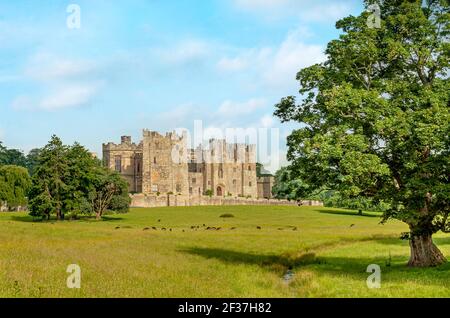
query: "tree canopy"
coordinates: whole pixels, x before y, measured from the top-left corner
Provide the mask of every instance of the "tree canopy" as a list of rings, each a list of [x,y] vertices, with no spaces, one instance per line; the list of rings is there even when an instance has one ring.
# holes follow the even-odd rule
[[[0,140],[0,165],[14,165],[18,166],[27,167],[27,160],[23,152],[19,150],[15,149],[9,149],[2,145],[2,143]]]
[[[394,218],[409,224],[410,232],[406,237],[410,239],[411,255],[409,266],[434,266],[445,262],[445,258],[432,241],[432,234],[438,231],[450,231],[450,99],[449,65],[450,61],[449,26],[450,14],[448,1],[436,0],[421,1],[385,0],[380,2],[381,24],[379,28],[368,25],[369,12],[365,12],[358,16],[348,16],[335,24],[342,32],[339,38],[330,42],[326,48],[327,61],[301,70],[297,73],[302,99],[299,103],[294,95],[284,98],[277,104],[275,113],[283,122],[296,121],[304,124],[288,137],[288,158],[291,162],[292,177],[302,180],[310,191],[323,187],[335,190],[349,198],[364,197],[388,202],[392,208],[384,213],[383,221]],[[366,1],[367,6],[375,1]]]
[[[27,202],[27,195],[31,185],[31,179],[26,168],[21,167],[9,165],[0,166],[0,206],[4,202],[6,202],[7,206],[11,211],[21,206],[26,206]]]
[[[117,212],[127,212],[130,202],[127,183],[120,175],[101,166],[101,162],[94,158],[84,147],[77,143],[72,146],[65,146],[57,136],[53,136],[44,148],[40,149],[37,158],[37,165],[32,180],[32,187],[30,193],[30,215],[37,217],[48,218],[55,214],[57,219],[64,219],[67,212],[73,217],[81,214],[95,214],[97,218],[101,217],[106,210],[113,210]]]

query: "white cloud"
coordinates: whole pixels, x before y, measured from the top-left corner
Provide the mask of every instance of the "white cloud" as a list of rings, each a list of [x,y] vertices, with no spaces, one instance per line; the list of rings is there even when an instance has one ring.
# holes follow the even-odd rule
[[[302,68],[325,61],[324,47],[314,44],[305,44],[304,38],[312,35],[304,27],[299,28],[292,30],[278,47],[270,47],[243,49],[238,52],[235,56],[221,58],[217,65],[218,70],[222,72],[228,73],[232,72],[236,73],[241,72],[247,74],[252,74],[258,81],[262,80],[262,84],[271,88],[276,88],[291,87],[295,82],[296,73]],[[251,83],[256,85],[256,82]]]
[[[243,70],[244,69],[248,66],[248,62],[247,58],[240,56],[236,56],[238,57],[231,58],[225,57],[219,60],[218,65],[219,70],[227,72],[228,71],[234,72]]]
[[[312,6],[307,10],[300,12],[300,19],[307,21],[325,22],[330,21],[334,22],[346,16],[351,13],[352,9],[349,3],[330,3],[326,4],[323,4]]]
[[[70,79],[84,76],[92,74],[96,69],[94,63],[84,60],[72,60],[47,54],[38,54],[32,57],[24,73],[28,77],[35,80],[42,81]]]
[[[193,62],[203,59],[210,53],[211,49],[211,45],[207,42],[202,40],[196,39],[191,39],[182,41],[176,45],[171,47],[165,48],[160,48],[156,49],[157,55],[161,61],[170,64],[181,64]]]
[[[241,9],[250,10],[265,10],[277,8],[285,6],[293,2],[290,0],[234,0],[236,6]]]
[[[311,44],[306,44],[301,41],[295,33],[291,33],[284,41],[274,54],[270,63],[267,63],[268,66],[263,75],[267,83],[268,83],[272,86],[285,86],[295,81],[296,73],[302,68],[325,61],[325,56],[323,46]]]
[[[50,111],[86,105],[96,93],[99,85],[91,84],[89,85],[70,85],[61,88],[57,91],[41,100],[39,104],[39,108],[45,110],[50,110]]]
[[[273,115],[269,114],[265,114],[260,120],[260,126],[263,128],[268,128],[273,127],[273,126],[275,122]]]
[[[280,19],[289,16],[297,17],[303,21],[327,22],[332,21],[333,23],[338,19],[343,17],[351,13],[353,1],[340,1],[332,0],[320,3],[308,0],[234,0],[233,4],[237,9],[258,14],[269,20]]]
[[[238,116],[244,114],[249,114],[253,112],[266,106],[267,104],[264,99],[251,99],[245,102],[236,102],[228,100],[223,102],[220,106],[218,110],[218,115],[229,116]]]
[[[87,105],[94,97],[102,86],[104,81],[99,77],[99,70],[96,64],[90,61],[64,58],[46,53],[38,53],[30,58],[26,66],[23,71],[23,78],[33,82],[41,91],[34,95],[21,95],[16,97],[11,103],[11,107],[16,110],[39,110],[54,111],[69,108],[81,107]]]

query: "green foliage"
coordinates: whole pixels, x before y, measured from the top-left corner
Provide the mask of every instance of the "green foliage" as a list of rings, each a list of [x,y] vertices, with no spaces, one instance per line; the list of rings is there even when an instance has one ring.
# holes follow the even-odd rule
[[[42,149],[36,148],[30,151],[26,157],[26,166],[28,170],[30,175],[33,176],[35,171],[38,164],[38,160],[41,150]]]
[[[38,151],[36,159],[37,164],[34,169],[33,184],[30,193],[30,215],[35,217],[50,218],[54,213],[57,219],[64,219],[66,212],[73,216],[95,214],[99,219],[107,209],[119,212],[127,212],[130,202],[128,196],[127,183],[121,176],[102,167],[100,161],[92,157],[90,153],[84,147],[77,143],[72,146],[65,146],[58,137],[52,136],[50,142],[43,148]]]
[[[88,196],[92,209],[95,213],[98,220],[102,216],[104,212],[108,210],[120,213],[127,213],[131,202],[131,199],[128,194],[128,184],[117,172],[108,170],[109,169],[98,166],[94,172],[94,176],[91,180],[91,188],[89,189]]]
[[[275,177],[275,183],[272,189],[272,193],[276,199],[280,199],[295,200],[306,199],[306,196],[309,196],[308,189],[308,185],[307,185],[299,179],[293,177],[293,173],[289,167],[284,167],[276,172]]]
[[[20,151],[16,149],[8,149],[2,145],[1,141],[0,143],[0,166],[3,165],[14,165],[24,167],[28,166],[27,165],[27,161],[25,155]]]
[[[295,130],[288,138],[288,159],[292,162],[291,169],[294,179],[299,179],[306,183],[309,192],[325,187],[339,192],[341,196],[349,198],[367,197],[374,200],[387,202],[392,208],[385,211],[383,220],[397,219],[409,224],[412,238],[423,237],[428,243],[432,234],[440,230],[449,232],[450,194],[450,85],[449,77],[450,53],[449,33],[450,9],[447,1],[415,1],[381,0],[381,28],[371,28],[367,26],[368,12],[342,19],[335,24],[342,32],[339,38],[330,42],[326,48],[327,61],[301,70],[297,75],[303,100],[298,104],[294,96],[285,97],[277,104],[275,113],[283,122],[294,121],[303,123],[302,128]],[[429,254],[436,256],[436,261],[429,264],[439,264],[443,258],[431,244]]]
[[[25,206],[27,203],[27,198],[28,192],[31,186],[31,179],[26,169],[22,167],[16,166],[7,165],[5,166],[0,166],[0,204],[6,201],[8,208],[12,210],[20,206]]]
[[[272,175],[269,171],[265,170],[263,165],[260,163],[256,163],[256,169],[257,177],[259,177],[272,176]]]
[[[335,191],[324,191],[317,196],[318,200],[322,201],[326,207],[331,207],[344,208],[348,209],[369,211],[380,212],[386,212],[391,208],[390,205],[382,201],[380,202],[374,202],[374,200],[370,198],[365,197],[349,198],[340,194],[339,192]]]
[[[204,195],[211,197],[213,196],[213,191],[211,189],[207,189],[209,190],[204,191]]]

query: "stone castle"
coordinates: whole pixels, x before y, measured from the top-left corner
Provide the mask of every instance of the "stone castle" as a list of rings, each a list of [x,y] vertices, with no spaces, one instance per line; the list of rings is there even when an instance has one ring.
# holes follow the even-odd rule
[[[252,145],[236,143],[228,143],[224,140],[210,140],[207,146],[201,145],[194,149],[188,148],[186,135],[179,136],[175,133],[168,133],[162,135],[155,131],[143,130],[143,140],[137,144],[132,142],[131,137],[127,136],[122,136],[120,144],[111,143],[103,144],[103,158],[105,166],[117,171],[128,181],[130,192],[146,195],[173,195],[188,198],[207,196],[235,198],[270,199],[272,195],[273,177],[257,177],[256,164],[256,145]]]

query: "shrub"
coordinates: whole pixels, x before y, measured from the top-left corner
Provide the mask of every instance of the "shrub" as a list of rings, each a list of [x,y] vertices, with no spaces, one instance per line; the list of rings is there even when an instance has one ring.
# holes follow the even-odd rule
[[[230,218],[234,217],[234,215],[230,213],[226,213],[219,216],[222,218]]]

